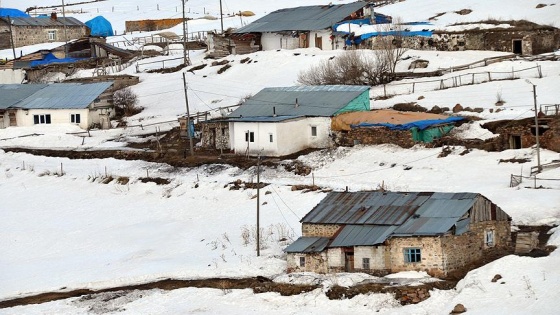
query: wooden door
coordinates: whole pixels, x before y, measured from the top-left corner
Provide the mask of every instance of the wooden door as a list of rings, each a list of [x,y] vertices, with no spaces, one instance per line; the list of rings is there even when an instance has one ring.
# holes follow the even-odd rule
[[[354,253],[353,251],[351,252],[345,252],[345,271],[348,272],[353,272],[354,270]]]

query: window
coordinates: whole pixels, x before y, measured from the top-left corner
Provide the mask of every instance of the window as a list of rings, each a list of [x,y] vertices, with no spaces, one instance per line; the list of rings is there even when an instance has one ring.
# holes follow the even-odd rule
[[[51,115],[49,114],[45,114],[41,115],[34,115],[34,124],[51,124]]]
[[[370,269],[370,258],[362,258],[362,269]]]
[[[225,136],[226,132],[226,128],[221,128],[221,132],[222,136]]]
[[[248,142],[254,142],[254,132],[250,132],[248,130],[245,134],[245,141]]]
[[[301,267],[305,267],[305,257],[299,257],[299,266]]]
[[[495,246],[494,245],[494,230],[488,230],[490,231],[486,231],[485,236],[485,242],[486,246],[491,247]]]
[[[95,98],[94,101],[94,103],[99,103],[101,101],[100,98]]]
[[[269,134],[269,140],[272,144],[273,140],[273,134]]]
[[[407,248],[405,249],[404,250],[404,261],[407,263],[413,263],[420,262],[421,260],[421,252],[420,248]]]
[[[311,136],[316,137],[317,135],[317,128],[316,126],[312,126],[311,129]]]
[[[57,39],[56,34],[56,30],[49,30],[48,33],[48,40],[51,41],[55,41]]]
[[[79,124],[81,122],[80,115],[81,114],[71,114],[71,123],[75,123]]]

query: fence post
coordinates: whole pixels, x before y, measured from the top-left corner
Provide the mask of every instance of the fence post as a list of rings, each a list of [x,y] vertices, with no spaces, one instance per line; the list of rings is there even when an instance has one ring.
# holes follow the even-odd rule
[[[441,79],[440,82],[440,89],[443,89],[444,87],[443,79]]]
[[[474,85],[474,75],[475,75],[473,72],[472,77],[472,83],[470,84]]]
[[[415,93],[415,82],[413,82],[412,85],[412,93]]]
[[[384,91],[384,96],[386,99],[387,95],[386,88],[386,84],[383,85]]]
[[[540,65],[537,65],[538,72],[539,76],[539,78],[540,78],[544,77],[542,75],[542,70]]]
[[[488,72],[488,79],[491,83],[492,80],[491,79],[491,74],[492,73]]]

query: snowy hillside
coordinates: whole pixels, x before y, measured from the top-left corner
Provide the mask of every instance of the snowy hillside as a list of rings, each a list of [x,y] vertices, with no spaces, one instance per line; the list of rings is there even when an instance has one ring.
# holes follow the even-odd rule
[[[263,276],[282,280],[287,266],[282,248],[301,235],[300,219],[325,197],[325,193],[292,191],[291,185],[314,183],[326,189],[360,191],[383,187],[396,191],[478,192],[493,201],[511,216],[515,225],[560,225],[560,180],[540,180],[509,188],[510,174],[528,174],[537,161],[534,148],[491,152],[454,147],[448,156],[438,157],[443,149],[418,146],[406,150],[392,145],[364,146],[317,151],[297,159],[312,168],[313,175],[299,176],[281,167],[265,168],[260,180],[269,184],[261,192],[261,225],[266,231],[265,247],[261,257],[256,257],[254,235],[256,203],[254,189],[230,189],[234,181],[255,182],[255,168],[245,170],[227,165],[210,165],[194,168],[179,168],[157,163],[111,159],[74,160],[3,151],[9,147],[46,148],[84,150],[122,148],[129,142],[143,141],[142,136],[156,129],[136,127],[91,131],[91,137],[84,138],[70,134],[80,131],[74,124],[0,129],[0,301],[38,293],[86,288],[99,289],[169,278],[186,279]],[[81,314],[104,313],[143,314],[367,314],[448,314],[458,302],[466,305],[469,314],[556,314],[560,279],[560,250],[548,256],[539,258],[507,256],[470,272],[453,290],[431,291],[431,298],[416,305],[401,306],[390,294],[368,294],[342,300],[329,300],[321,289],[287,298],[275,293],[254,294],[251,290],[184,289],[129,292],[117,299],[96,298],[91,301],[75,298],[40,304],[0,309],[0,314]],[[533,91],[529,82],[536,85],[538,104],[556,104],[560,98],[560,66],[559,62],[513,59],[491,65],[445,74],[441,79],[476,73],[517,71],[516,78],[438,90],[422,79],[396,81],[385,88],[393,97],[382,100],[375,99],[386,93],[382,86],[371,88],[372,108],[386,108],[398,103],[414,102],[427,108],[456,106],[482,108],[482,113],[463,112],[483,119],[457,130],[458,137],[484,139],[497,136],[479,126],[484,121],[533,117]],[[233,66],[223,73],[209,65],[198,71],[186,72],[191,113],[209,111],[214,117],[222,114],[221,108],[237,104],[240,100],[267,87],[296,85],[299,72],[341,53],[316,49],[300,49],[262,52],[225,58]],[[379,13],[402,17],[406,21],[425,21],[437,15],[433,28],[445,29],[458,22],[477,22],[490,19],[514,20],[521,19],[559,27],[560,3],[553,1],[406,0],[378,8]],[[159,123],[163,133],[177,125],[177,117],[186,113],[181,71],[167,74],[136,73],[135,64],[121,72],[140,76],[140,83],[133,87],[144,110],[128,120],[129,125]],[[68,15],[86,21],[98,15],[104,15],[122,35],[125,20],[181,17],[181,0],[135,1],[110,0],[68,7]],[[304,5],[329,4],[327,0],[223,0],[224,27],[239,27],[279,8]],[[414,59],[429,60],[427,71],[446,69],[506,54],[501,52],[481,51],[446,52],[409,50],[397,69],[404,71]],[[190,32],[220,29],[220,21],[198,18],[219,15],[219,0],[187,0]],[[375,277],[342,274],[338,277],[309,275],[309,282],[321,280],[325,288],[335,283],[349,285]],[[30,1],[1,0],[2,6],[24,10],[31,5],[43,6],[60,4],[59,0]],[[190,51],[193,66],[209,63],[203,51]],[[560,159],[558,152],[541,150],[542,164]],[[560,246],[560,228],[554,228],[548,245]],[[542,172],[543,179],[560,179],[560,168]],[[168,60],[183,55],[177,51],[175,55],[152,58],[145,61]],[[168,183],[141,182],[143,177],[166,179]],[[232,16],[239,11],[253,11],[254,17]],[[28,53],[51,45],[38,45],[21,49]],[[92,76],[92,70],[81,70],[74,77]],[[528,159],[525,163],[503,163],[501,160]],[[0,58],[11,57],[11,50],[0,50]],[[473,10],[464,16],[454,12],[463,9]],[[503,283],[489,281],[499,273]],[[496,107],[498,94],[506,104]],[[539,79],[536,67],[541,68],[543,77]],[[181,33],[181,25],[170,30]],[[108,41],[122,40],[121,34]],[[134,33],[127,38],[146,35]],[[240,62],[249,57],[252,63]],[[414,94],[410,86],[416,81]]]

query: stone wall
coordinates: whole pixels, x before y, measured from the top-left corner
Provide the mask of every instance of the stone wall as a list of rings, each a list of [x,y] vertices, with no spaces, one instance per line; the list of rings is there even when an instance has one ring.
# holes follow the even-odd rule
[[[344,146],[352,146],[358,144],[370,145],[387,144],[394,144],[404,148],[410,148],[415,145],[410,131],[391,130],[385,127],[375,127],[371,128],[356,128],[349,131],[333,131],[334,140],[337,145]]]
[[[560,152],[560,118],[556,118],[548,123],[549,130],[543,133],[543,135],[539,137],[540,145],[544,148],[557,152]]]
[[[536,138],[532,131],[530,126],[535,124],[531,118],[526,124],[508,125],[502,127],[498,127],[495,132],[500,135],[499,136],[491,140],[496,150],[500,151],[514,148],[511,136],[519,136],[521,140],[521,148],[528,148],[534,146],[536,143]],[[560,118],[555,117],[548,120],[548,128],[539,128],[540,133],[539,136],[540,146],[553,151],[560,152]],[[539,123],[540,126],[544,121],[540,120]]]
[[[317,224],[312,224],[302,223],[302,236],[309,237],[331,237],[339,230],[340,226],[335,224],[323,224],[325,225]]]
[[[396,238],[393,238],[388,241],[388,253],[390,261],[390,266],[391,272],[410,271],[424,271],[433,276],[437,277],[446,275],[443,270],[443,254],[441,246],[441,237],[400,237]],[[404,259],[404,252],[406,248],[420,248],[421,252],[421,261],[414,263],[407,263]]]
[[[141,31],[154,31],[168,29],[173,27],[183,22],[183,18],[175,18],[173,19],[165,19],[151,20],[149,19],[145,20],[131,21],[125,21],[125,26],[126,32]]]
[[[202,147],[212,149],[216,149],[229,150],[230,146],[229,139],[230,139],[229,130],[229,123],[225,122],[213,122],[209,121],[201,124],[201,132],[202,130],[201,143]]]
[[[321,253],[289,253],[287,256],[287,273],[296,272],[306,272],[327,273],[327,264],[326,253],[325,252]],[[303,267],[300,266],[300,257],[305,257],[305,266]]]
[[[3,31],[1,28],[0,30],[0,49],[10,49],[11,47],[11,40],[9,31]],[[10,58],[12,57],[14,56],[10,56]]]
[[[66,39],[64,26],[13,26],[14,38],[14,46],[19,47],[43,43],[54,42],[64,42]],[[88,28],[85,25],[81,26],[66,26],[66,35],[68,40],[76,39],[84,37],[88,35]],[[49,40],[48,31],[56,30],[56,40]]]

